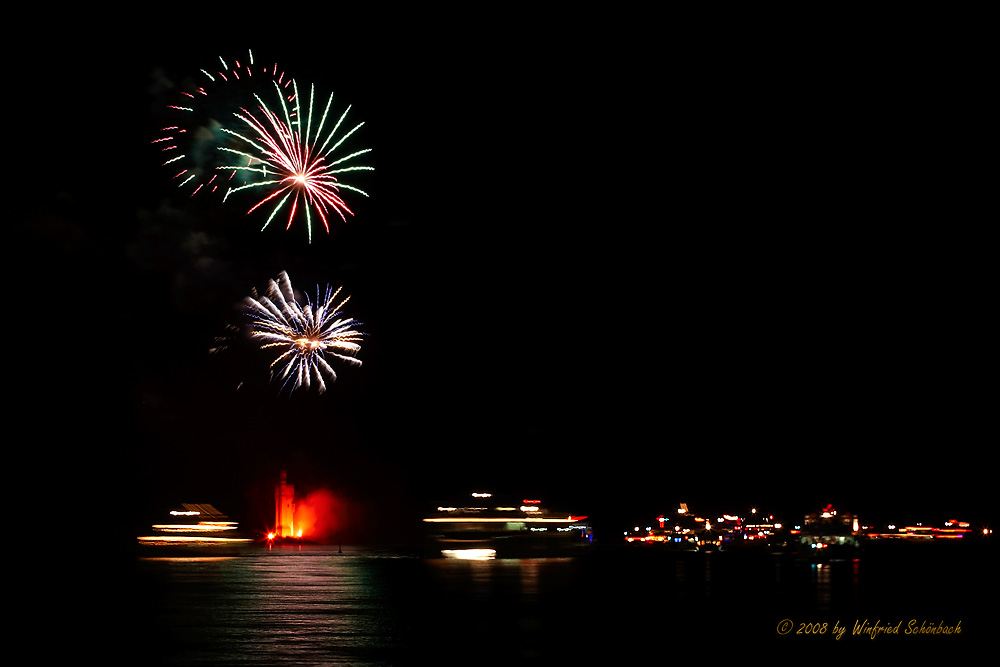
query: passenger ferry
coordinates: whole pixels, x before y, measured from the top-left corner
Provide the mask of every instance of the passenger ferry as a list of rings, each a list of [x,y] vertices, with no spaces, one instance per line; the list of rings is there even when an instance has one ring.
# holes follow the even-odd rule
[[[177,509],[171,510],[168,522],[152,525],[152,534],[137,537],[140,556],[222,556],[235,555],[245,546],[251,544],[253,540],[240,534],[238,523],[230,520],[213,506],[209,504],[186,504]]]
[[[439,506],[423,520],[425,531],[425,554],[429,557],[464,558],[477,559],[562,556],[575,554],[592,544],[593,534],[586,517],[546,510],[537,499],[522,499],[518,502],[497,499],[490,493],[473,493],[468,501],[454,505]]]

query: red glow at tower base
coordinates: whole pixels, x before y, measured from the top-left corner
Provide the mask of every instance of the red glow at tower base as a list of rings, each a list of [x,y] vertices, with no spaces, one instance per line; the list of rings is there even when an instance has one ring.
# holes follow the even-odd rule
[[[296,530],[300,538],[320,542],[326,542],[333,541],[343,527],[344,521],[343,503],[330,491],[326,489],[321,489],[310,493],[303,499],[296,504],[295,520]]]
[[[334,493],[327,489],[313,491],[296,500],[294,485],[288,484],[285,471],[281,471],[279,482],[275,489],[275,519],[274,528],[267,533],[268,542],[290,540],[295,541],[332,542],[341,537],[341,532],[345,526],[347,514],[345,504]]]

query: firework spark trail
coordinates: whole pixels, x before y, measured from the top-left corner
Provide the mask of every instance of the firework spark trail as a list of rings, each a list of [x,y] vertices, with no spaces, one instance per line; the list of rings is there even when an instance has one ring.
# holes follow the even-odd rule
[[[279,274],[277,281],[270,279],[267,293],[259,298],[255,290],[245,301],[248,316],[251,322],[251,337],[264,341],[262,349],[276,347],[285,349],[271,364],[273,378],[276,365],[285,364],[279,373],[284,387],[294,378],[293,392],[299,388],[309,389],[314,377],[320,394],[326,390],[324,375],[336,382],[337,375],[326,359],[326,354],[353,365],[362,365],[354,355],[360,350],[360,340],[364,335],[354,328],[358,323],[352,318],[337,318],[350,296],[333,305],[342,288],[334,290],[328,285],[321,300],[318,285],[315,307],[307,296],[305,305],[296,301],[288,274],[284,271]]]
[[[263,226],[262,232],[291,198],[291,207],[286,228],[290,228],[300,205],[305,211],[308,239],[312,239],[312,211],[319,216],[326,231],[330,232],[327,214],[332,209],[346,222],[345,213],[354,215],[339,194],[341,188],[353,191],[367,197],[367,193],[338,179],[337,175],[355,171],[371,171],[374,167],[344,164],[372,149],[363,149],[331,161],[329,157],[365,123],[361,122],[330,145],[351,108],[347,107],[322,144],[318,146],[333,100],[331,92],[319,123],[313,133],[313,110],[315,99],[315,86],[311,86],[304,134],[297,82],[292,80],[294,108],[291,113],[279,86],[275,83],[281,105],[281,114],[273,111],[256,95],[262,120],[244,108],[234,114],[252,131],[241,133],[223,127],[225,132],[245,142],[249,148],[242,150],[219,146],[219,150],[244,158],[247,164],[219,167],[237,172],[255,172],[266,178],[273,174],[274,178],[249,183],[230,189],[225,198],[240,190],[263,187],[275,189],[247,211],[250,213],[267,203],[278,200]]]
[[[191,185],[191,197],[202,191],[217,191],[226,177],[217,164],[217,151],[212,150],[221,140],[220,126],[230,121],[232,112],[254,101],[253,94],[269,81],[280,87],[288,87],[292,82],[283,72],[279,72],[277,65],[256,67],[252,51],[248,51],[248,60],[234,60],[232,67],[220,56],[221,67],[211,71],[203,68],[198,71],[205,77],[190,91],[181,91],[183,103],[167,105],[173,123],[162,128],[160,136],[152,142],[163,152],[164,166],[174,165],[173,178],[178,180],[179,189]],[[228,177],[231,182],[238,174],[232,170]]]

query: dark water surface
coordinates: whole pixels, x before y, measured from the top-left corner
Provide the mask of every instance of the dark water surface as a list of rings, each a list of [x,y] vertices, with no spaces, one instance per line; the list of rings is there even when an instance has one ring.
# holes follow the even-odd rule
[[[992,640],[995,627],[996,566],[992,550],[902,551],[824,563],[810,563],[764,553],[681,554],[612,548],[573,558],[474,561],[425,559],[399,552],[315,547],[249,548],[240,557],[192,559],[139,559],[135,564],[131,619],[137,664],[166,665],[235,664],[240,665],[571,664],[595,657],[621,663],[652,660],[660,664],[682,657],[725,659],[759,651],[853,651],[859,657],[881,650],[891,654],[964,651]],[[905,634],[907,629],[941,625],[958,630],[951,635]],[[861,632],[867,626],[899,627],[899,634]]]

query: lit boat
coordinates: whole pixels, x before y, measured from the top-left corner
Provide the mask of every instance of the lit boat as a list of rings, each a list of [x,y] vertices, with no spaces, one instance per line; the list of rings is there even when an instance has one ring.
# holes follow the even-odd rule
[[[914,543],[930,543],[940,541],[960,541],[974,532],[969,522],[950,519],[944,523],[942,527],[926,526],[921,523],[914,525],[896,526],[891,524],[886,531],[879,531],[873,528],[865,534],[866,538],[873,540]],[[986,535],[990,534],[988,529],[982,532]]]
[[[512,557],[543,557],[575,554],[592,543],[593,535],[590,527],[586,522],[587,517],[549,511],[541,507],[539,500],[525,499],[515,503],[499,502],[489,493],[474,493],[468,506],[441,506],[423,520],[426,531],[426,555],[453,558],[482,559]]]
[[[251,539],[240,535],[237,522],[230,520],[210,504],[182,504],[181,508],[170,511],[170,523],[153,524],[151,535],[138,537],[139,554],[143,556],[164,555],[181,556],[230,555],[238,553],[241,548],[252,543]]]
[[[798,537],[798,557],[810,560],[825,560],[837,557],[848,557],[856,555],[861,550],[863,536],[860,531],[858,518],[854,514],[838,512],[832,505],[828,505],[822,510],[805,516],[803,528],[799,531],[795,531]]]

